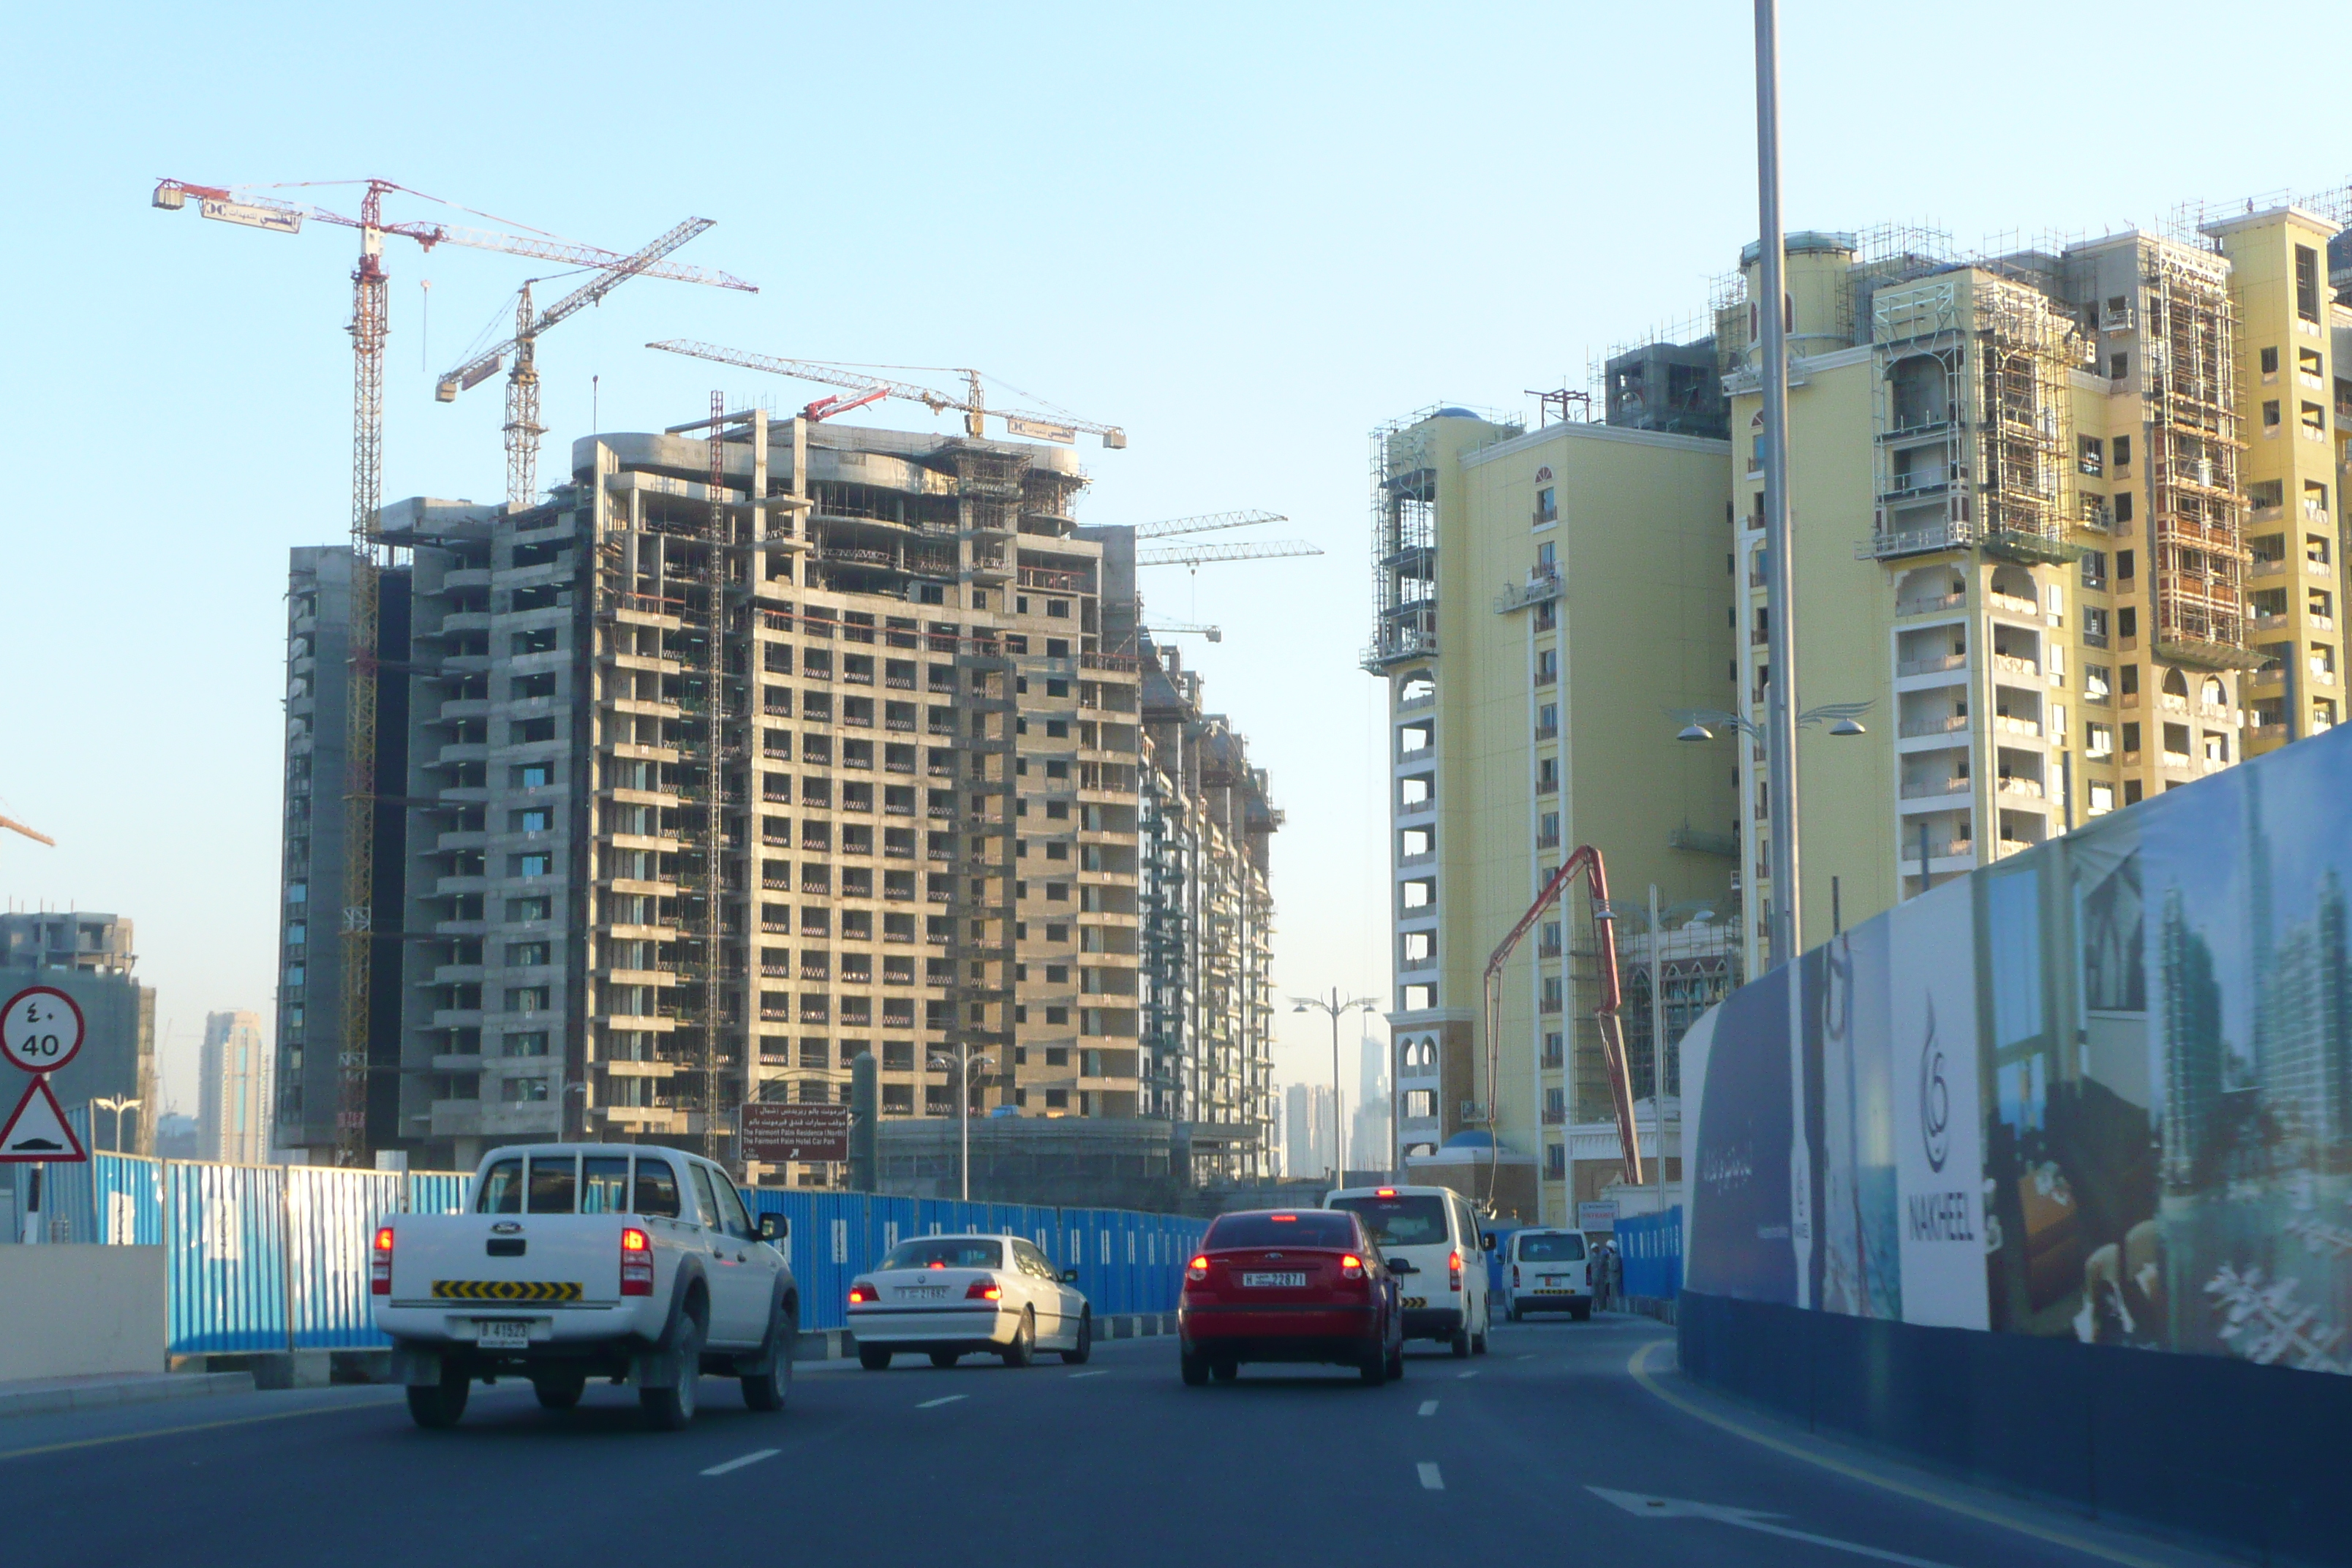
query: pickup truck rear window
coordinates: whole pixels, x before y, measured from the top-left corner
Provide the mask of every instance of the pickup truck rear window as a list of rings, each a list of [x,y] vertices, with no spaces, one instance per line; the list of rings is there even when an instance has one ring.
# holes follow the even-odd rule
[[[521,1161],[518,1158],[507,1158],[495,1162],[483,1172],[478,1181],[476,1213],[514,1214],[521,1211]]]
[[[527,1208],[530,1214],[573,1214],[576,1206],[578,1159],[576,1155],[534,1156],[530,1158]]]
[[[619,1213],[626,1211],[630,1162],[626,1156],[584,1156],[582,1163],[581,1212],[584,1214]]]
[[[679,1194],[674,1173],[665,1162],[640,1158],[635,1164],[634,1213],[646,1216],[677,1218],[680,1213]]]

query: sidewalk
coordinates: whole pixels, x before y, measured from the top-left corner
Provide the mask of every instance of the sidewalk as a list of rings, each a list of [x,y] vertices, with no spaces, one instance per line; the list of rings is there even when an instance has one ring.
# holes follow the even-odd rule
[[[256,1384],[250,1372],[110,1374],[0,1382],[0,1417],[47,1414],[252,1392]]]

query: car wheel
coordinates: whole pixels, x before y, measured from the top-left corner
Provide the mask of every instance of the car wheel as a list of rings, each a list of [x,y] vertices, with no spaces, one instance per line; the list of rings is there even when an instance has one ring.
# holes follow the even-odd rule
[[[1384,1384],[1388,1380],[1390,1362],[1384,1347],[1378,1347],[1359,1363],[1360,1377],[1365,1384],[1377,1387]]]
[[[858,1349],[858,1358],[861,1365],[865,1370],[877,1372],[887,1370],[891,1363],[894,1353],[887,1348],[861,1345]]]
[[[1182,1384],[1193,1387],[1205,1386],[1210,1381],[1210,1367],[1205,1356],[1190,1350],[1181,1350],[1180,1354],[1180,1369]]]
[[[1491,1318],[1484,1320],[1484,1324],[1472,1337],[1472,1350],[1475,1354],[1485,1355],[1488,1351],[1488,1339],[1491,1329]]]
[[[793,1347],[795,1335],[793,1326],[780,1314],[771,1327],[768,1371],[761,1374],[742,1377],[740,1381],[746,1408],[758,1413],[776,1413],[784,1409],[790,1394],[793,1373]]]
[[[1402,1341],[1397,1345],[1387,1352],[1387,1376],[1392,1380],[1400,1380],[1405,1375],[1405,1361]]]
[[[532,1379],[532,1384],[537,1402],[542,1408],[553,1411],[567,1411],[576,1407],[583,1395],[586,1379],[584,1373],[576,1372],[559,1372],[552,1374]]]
[[[1013,1342],[1001,1352],[1003,1364],[1008,1368],[1024,1368],[1032,1364],[1034,1355],[1035,1330],[1034,1314],[1025,1309]]]
[[[408,1386],[405,1391],[408,1407],[414,1422],[422,1428],[438,1430],[454,1427],[462,1417],[467,1404],[471,1383],[470,1377],[453,1373],[446,1364],[438,1384]]]
[[[1084,1364],[1090,1359],[1092,1342],[1091,1315],[1088,1311],[1082,1314],[1074,1348],[1061,1352],[1063,1363],[1073,1365]]]
[[[1508,1321],[1515,1323],[1522,1321],[1524,1318],[1524,1310],[1517,1303],[1514,1303],[1507,1309],[1507,1316]]]
[[[679,1321],[672,1348],[679,1367],[675,1383],[667,1387],[639,1389],[639,1406],[648,1425],[657,1431],[679,1431],[690,1424],[697,1411],[704,1330],[701,1321],[690,1311]]]
[[[1571,1305],[1570,1309],[1572,1321],[1579,1322],[1588,1321],[1591,1314],[1591,1305],[1588,1302],[1579,1302]]]
[[[1452,1352],[1457,1358],[1466,1358],[1472,1354],[1472,1336],[1466,1324],[1454,1331],[1450,1340]]]
[[[1222,1383],[1230,1383],[1237,1380],[1240,1369],[1238,1361],[1221,1358],[1211,1362],[1211,1373],[1215,1381]]]
[[[929,1352],[929,1359],[933,1367],[941,1370],[951,1369],[959,1363],[961,1352],[952,1350],[935,1350]]]

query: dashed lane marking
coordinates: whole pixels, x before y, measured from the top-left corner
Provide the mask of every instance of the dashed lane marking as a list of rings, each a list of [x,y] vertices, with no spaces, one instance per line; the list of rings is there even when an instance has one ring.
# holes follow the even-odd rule
[[[1445,1489],[1438,1465],[1433,1462],[1420,1462],[1417,1467],[1420,1483],[1424,1489],[1435,1491]]]
[[[1477,1368],[1457,1373],[1458,1380],[1466,1380],[1476,1377],[1479,1373]]]
[[[951,1394],[919,1403],[915,1408],[921,1409],[928,1409],[944,1405],[962,1400],[969,1396],[962,1394]]]
[[[773,1448],[762,1448],[704,1469],[699,1473],[706,1478],[722,1476],[775,1456],[780,1450]]]
[[[1107,1369],[1097,1369],[1090,1371],[1074,1373],[1069,1374],[1070,1380],[1105,1375],[1107,1375]]]
[[[1425,1417],[1434,1415],[1438,1408],[1439,1402],[1433,1399],[1422,1402],[1418,1410],[1418,1415]]]

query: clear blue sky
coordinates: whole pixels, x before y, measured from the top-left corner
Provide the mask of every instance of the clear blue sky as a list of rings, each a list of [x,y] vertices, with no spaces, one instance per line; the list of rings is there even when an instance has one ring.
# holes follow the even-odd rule
[[[0,526],[12,633],[0,685],[0,809],[56,835],[56,850],[0,837],[0,895],[131,915],[184,1108],[204,1011],[268,1005],[272,988],[285,550],[341,537],[349,510],[348,230],[271,237],[148,207],[156,176],[231,184],[377,175],[571,237],[628,250],[689,214],[719,222],[683,256],[761,282],[757,298],[636,281],[543,343],[549,472],[588,426],[593,374],[605,428],[649,428],[698,416],[711,389],[793,400],[810,390],[644,352],[647,338],[687,335],[810,358],[979,365],[1084,416],[1126,426],[1129,451],[1090,450],[1089,520],[1124,522],[1248,505],[1287,513],[1325,558],[1154,574],[1153,609],[1224,626],[1222,646],[1189,642],[1290,814],[1275,847],[1281,989],[1385,990],[1377,686],[1354,668],[1368,626],[1366,431],[1438,400],[1523,408],[1523,389],[1582,380],[1588,353],[1694,310],[1755,226],[1748,6],[1664,1],[1645,5],[1022,5],[35,7],[16,16],[0,115],[8,141],[0,406],[16,496]],[[2305,4],[2074,5],[1982,2],[1958,13],[1790,0],[1784,24],[1790,226],[1932,220],[1966,242],[2008,228],[2098,231],[2149,219],[2180,200],[2331,185],[2352,176],[2335,85],[2352,42],[2352,8]],[[497,498],[502,490],[497,385],[436,406],[429,383],[499,311],[529,265],[492,254],[394,247],[384,493]],[[1320,1071],[1325,1023],[1284,1013],[1283,1077]]]

